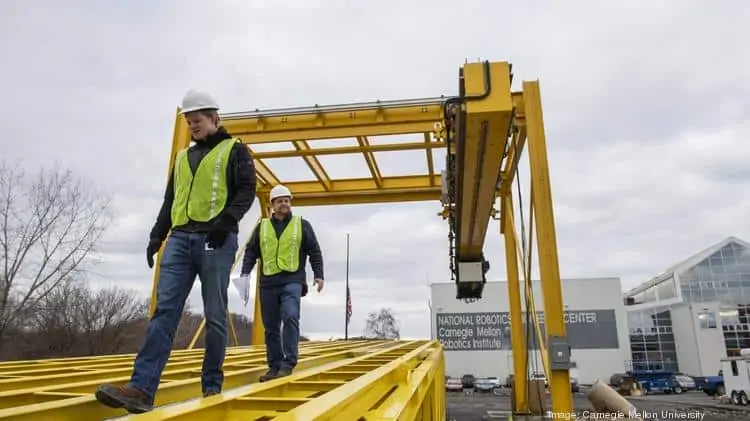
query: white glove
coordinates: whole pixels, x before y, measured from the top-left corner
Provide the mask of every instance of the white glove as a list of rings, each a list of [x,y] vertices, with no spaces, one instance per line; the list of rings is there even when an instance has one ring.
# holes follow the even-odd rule
[[[238,278],[232,279],[232,283],[235,287],[244,303],[245,307],[247,306],[249,300],[250,284],[250,280],[249,275],[242,275]]]

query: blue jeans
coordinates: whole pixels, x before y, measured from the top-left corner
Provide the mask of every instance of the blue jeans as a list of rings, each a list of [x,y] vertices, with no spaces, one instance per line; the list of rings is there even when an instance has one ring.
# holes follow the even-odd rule
[[[222,368],[225,356],[228,337],[227,330],[228,321],[227,317],[228,289],[230,274],[238,246],[236,234],[230,234],[222,247],[212,250],[205,250],[205,234],[174,231],[168,239],[161,258],[157,294],[156,310],[147,328],[145,341],[136,358],[130,384],[148,395],[152,401],[158,387],[161,375],[171,352],[175,334],[183,312],[186,300],[193,286],[197,274],[200,278],[206,324],[205,338],[206,344],[201,379],[203,392],[212,391],[221,391],[223,383],[223,373]]]
[[[300,335],[299,323],[300,315],[300,303],[303,285],[299,283],[291,283],[282,286],[264,287],[260,291],[260,297],[262,320],[264,325],[268,367],[275,372],[281,369],[292,369],[296,366],[298,358],[298,347]]]

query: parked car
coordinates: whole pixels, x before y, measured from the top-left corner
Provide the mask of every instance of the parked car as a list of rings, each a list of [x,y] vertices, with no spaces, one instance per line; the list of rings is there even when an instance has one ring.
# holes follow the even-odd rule
[[[536,372],[531,375],[530,380],[535,381],[543,381],[546,388],[547,386],[548,388],[548,380],[546,377],[545,373],[541,372]]]
[[[499,378],[497,377],[492,376],[487,378],[490,382],[492,382],[495,387],[500,387],[501,384]]]
[[[451,378],[449,377],[446,381],[446,390],[449,391],[460,391],[463,389],[463,385],[461,379],[457,378]]]
[[[673,376],[672,391],[679,394],[684,391],[689,391],[697,389],[696,382],[692,377],[682,374],[678,374]]]
[[[580,386],[578,382],[577,378],[570,376],[571,388],[572,393],[578,393],[580,390]],[[548,387],[548,381],[544,373],[536,373],[531,376],[530,380],[540,380],[544,381],[546,387]],[[514,388],[514,375],[510,373],[507,377],[505,381],[505,387],[510,388]]]
[[[474,387],[475,377],[473,374],[464,374],[461,379],[462,384],[464,388],[470,389]]]
[[[576,393],[580,392],[580,386],[578,382],[577,378],[571,376],[570,379],[571,387],[571,391],[572,393]]]
[[[495,383],[488,378],[477,378],[474,382],[474,387],[475,391],[480,392],[490,392],[496,388]]]

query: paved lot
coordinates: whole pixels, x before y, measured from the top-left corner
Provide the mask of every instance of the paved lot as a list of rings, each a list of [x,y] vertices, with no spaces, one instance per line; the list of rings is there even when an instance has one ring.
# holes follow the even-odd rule
[[[734,407],[726,405],[716,405],[712,399],[699,392],[692,392],[679,395],[651,395],[641,398],[634,398],[630,400],[646,419],[653,421],[682,419],[686,420],[709,421],[731,421],[750,420],[750,407]],[[510,410],[510,396],[498,396],[490,394],[483,394],[465,395],[459,392],[447,392],[448,421],[481,421],[494,418],[487,417],[488,411],[494,412],[501,419],[507,419],[507,415]],[[574,405],[579,416],[592,408],[584,393],[574,396]],[[523,417],[515,416],[514,421],[523,420]],[[547,408],[551,407],[551,403],[547,401]]]

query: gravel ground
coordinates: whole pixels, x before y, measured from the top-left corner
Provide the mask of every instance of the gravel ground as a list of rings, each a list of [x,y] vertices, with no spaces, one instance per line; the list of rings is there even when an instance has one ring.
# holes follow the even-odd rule
[[[651,421],[672,420],[726,421],[733,421],[750,420],[750,407],[739,407],[728,405],[717,405],[711,398],[700,392],[690,392],[679,395],[650,395],[645,397],[629,399],[640,412],[643,418]],[[447,403],[448,421],[481,421],[491,419],[508,419],[510,407],[510,395],[500,396],[485,393],[469,395],[465,395],[460,392],[447,392]],[[574,405],[579,416],[592,407],[586,398],[584,393],[574,395]],[[524,420],[524,417],[515,416],[514,421]],[[546,407],[550,408],[552,404],[548,402]],[[529,416],[529,420],[538,418]],[[600,419],[614,419],[610,417]]]

